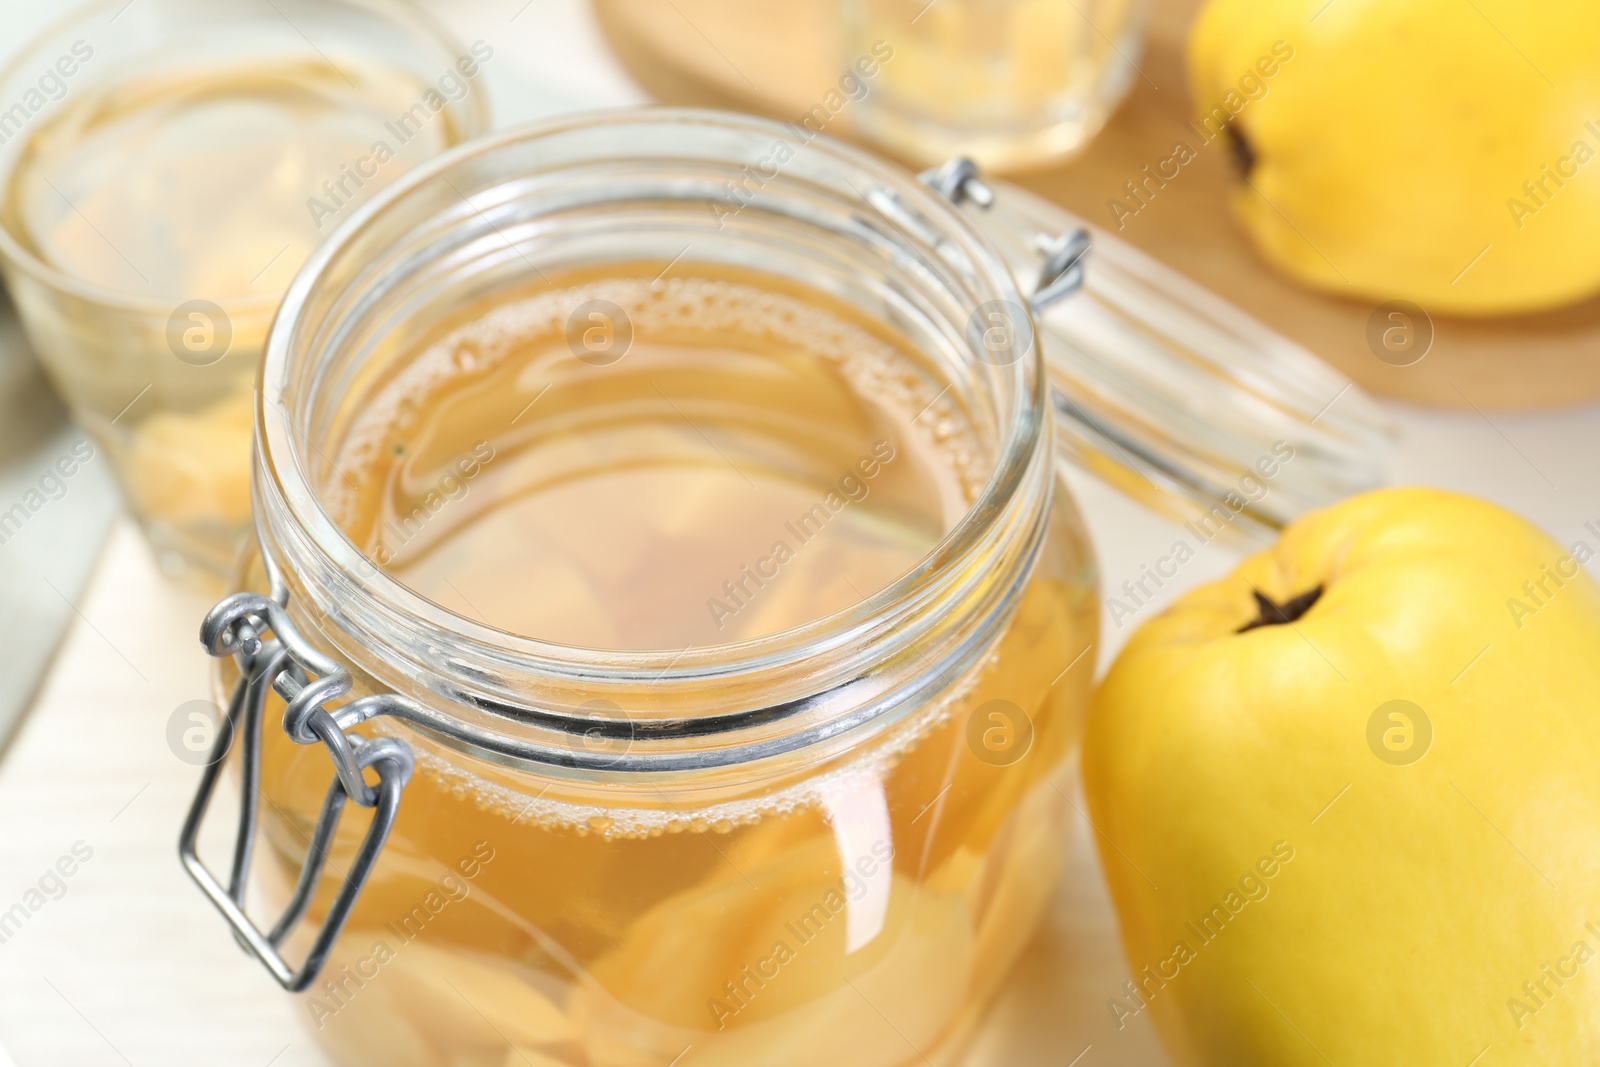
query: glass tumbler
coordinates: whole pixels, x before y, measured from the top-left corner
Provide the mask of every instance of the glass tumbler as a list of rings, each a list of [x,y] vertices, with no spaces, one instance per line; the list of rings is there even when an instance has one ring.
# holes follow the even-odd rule
[[[872,91],[857,103],[861,131],[902,156],[927,164],[966,155],[987,168],[1018,169],[1049,164],[1078,151],[1097,133],[1137,77],[1149,0],[838,0],[843,5],[846,58],[866,54],[874,42],[893,42],[893,59],[880,65]]]
[[[1095,562],[1060,463],[1097,457],[1145,486],[1216,507],[1220,523],[1265,524],[1370,480],[1382,429],[1338,375],[1125,247],[1089,248],[1093,236],[1053,209],[985,185],[968,163],[917,178],[856,149],[745,115],[647,109],[583,115],[479,139],[417,170],[362,209],[312,255],[290,288],[265,348],[253,475],[257,549],[201,628],[227,712],[180,840],[185,868],[341,1064],[356,1065],[874,1067],[953,1062],[1045,909],[1064,858],[1078,725],[1091,690],[1098,621]],[[202,824],[227,766],[236,766],[243,814],[231,864],[210,865],[198,853]],[[854,559],[910,542],[900,568],[839,586],[834,552],[849,529]],[[794,486],[772,521],[764,556],[731,550],[737,518]],[[628,627],[687,603],[675,640]],[[915,521],[933,497],[959,502],[930,528]],[[949,465],[951,480],[909,476],[929,456]],[[1271,478],[1280,492],[1239,496],[1244,479]],[[773,604],[796,605],[778,626],[755,623]],[[859,425],[871,454],[836,442]]]
[[[312,247],[374,192],[411,166],[486,129],[487,109],[481,71],[493,48],[457,44],[423,12],[397,0],[110,0],[77,10],[28,44],[0,75],[0,99],[12,104],[0,117],[0,265],[32,345],[74,415],[110,457],[128,503],[168,570],[225,576],[249,521],[248,469],[253,385],[262,344],[281,295]]]

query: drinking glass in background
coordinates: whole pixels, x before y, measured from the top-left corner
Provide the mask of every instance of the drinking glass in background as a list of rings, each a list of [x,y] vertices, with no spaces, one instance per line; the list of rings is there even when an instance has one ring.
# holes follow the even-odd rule
[[[110,0],[85,6],[36,38],[0,74],[0,264],[32,346],[72,412],[113,466],[127,501],[169,571],[225,575],[250,520],[249,459],[255,377],[264,337],[282,295],[311,249],[378,189],[421,161],[488,129],[482,67],[494,53],[485,43],[458,45],[426,14],[400,0]]]
[[[847,58],[867,54],[876,42],[886,42],[894,53],[874,77],[872,91],[859,101],[856,122],[861,132],[897,153],[930,165],[957,156],[969,156],[986,169],[1016,169],[1051,163],[1079,150],[1096,134],[1137,76],[1149,4],[1142,0],[841,0]]]

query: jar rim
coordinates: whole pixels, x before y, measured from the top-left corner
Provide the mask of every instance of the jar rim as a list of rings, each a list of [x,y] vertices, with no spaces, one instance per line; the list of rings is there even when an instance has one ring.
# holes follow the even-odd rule
[[[312,482],[290,407],[297,360],[307,359],[311,337],[328,332],[306,318],[319,285],[364,234],[421,190],[501,151],[574,132],[647,125],[687,136],[719,130],[793,143],[794,127],[764,119],[710,110],[650,107],[580,113],[515,128],[464,144],[409,172],[362,207],[314,251],[292,283],[266,342],[256,410],[256,527],[275,593],[284,588],[282,567],[310,563],[339,588],[329,601],[380,614],[456,644],[452,654],[476,655],[500,666],[572,679],[610,678],[655,685],[747,677],[778,667],[803,665],[811,656],[869,641],[903,649],[879,623],[897,608],[925,609],[977,553],[1008,537],[1015,575],[1001,574],[1001,585],[1020,588],[1037,554],[1054,476],[1042,362],[1036,348],[1004,370],[1016,392],[1012,419],[1000,428],[990,475],[961,517],[919,564],[880,590],[839,612],[761,638],[675,650],[592,649],[506,632],[451,611],[426,598],[377,566],[349,537],[324,505]],[[820,135],[804,141],[804,151],[826,153],[829,162],[889,193],[937,227],[939,239],[972,270],[987,294],[1027,307],[1004,261],[950,204],[906,172],[853,147]],[[814,696],[849,678],[811,679]],[[275,547],[297,559],[271,559]],[[1017,516],[1024,495],[1028,515]],[[872,207],[862,194],[862,212]]]
[[[172,296],[144,296],[89,282],[42,259],[0,221],[0,262],[29,276],[34,282],[100,306],[165,318],[171,312]],[[439,20],[411,0],[327,0],[333,4],[356,8],[409,30],[419,39],[441,47],[453,57],[465,54],[460,42]],[[22,74],[48,45],[98,16],[128,8],[130,0],[93,0],[56,18],[39,30],[0,69],[0,87]],[[476,92],[450,104],[463,106],[462,144],[488,129],[492,121],[486,94]],[[233,314],[271,315],[282,299],[280,294],[268,293],[243,297],[226,297],[216,302]],[[4,195],[15,175],[15,160],[0,152],[0,198]]]

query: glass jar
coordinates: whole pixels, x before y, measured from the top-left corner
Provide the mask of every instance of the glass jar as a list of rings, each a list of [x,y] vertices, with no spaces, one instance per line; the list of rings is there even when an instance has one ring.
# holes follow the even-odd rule
[[[267,344],[258,406],[254,499],[260,553],[206,620],[201,640],[220,661],[227,717],[181,840],[185,865],[242,939],[285,987],[302,995],[308,1025],[344,1064],[662,1065],[695,1064],[892,1067],[956,1055],[1046,906],[1063,859],[1077,728],[1092,682],[1098,620],[1094,558],[1069,494],[1060,485],[1057,443],[1168,498],[1206,500],[1270,527],[1283,511],[1370,479],[1381,430],[1347,382],[1124,247],[1105,245],[1085,272],[1089,235],[1075,227],[1032,250],[1039,225],[1066,222],[1054,209],[985,187],[969,163],[923,177],[791,127],[709,111],[643,110],[592,114],[501,134],[461,148],[389,189],[316,251],[290,289]],[[757,271],[780,310],[785,285],[858,314],[920,355],[919,376],[874,379],[877,389],[903,389],[907,417],[892,448],[908,451],[963,424],[964,508],[913,566],[841,609],[771,633],[683,647],[615,651],[535,638],[453,611],[398,579],[329,503],[365,476],[337,462],[351,420],[373,412],[368,387],[422,345],[474,366],[512,358],[491,348],[423,344],[460,320],[462,307],[508,302],[532,280],[666,265],[640,292],[675,293],[672,278]],[[586,300],[571,307],[558,371],[583,376],[643,356],[618,337],[644,337],[646,306]],[[201,823],[236,737],[243,807],[241,837],[227,878],[219,878],[196,855]],[[1275,475],[1288,491],[1231,506],[1237,477],[1266,477],[1253,465],[1262,436],[1300,456]],[[266,930],[244,912],[256,843],[267,854],[256,879],[281,918]],[[1246,422],[1186,438],[1225,404]],[[513,452],[509,428],[484,425],[494,456]],[[674,306],[692,331],[704,300]],[[558,401],[540,391],[510,421]],[[556,596],[551,586],[518,586],[524,597]]]
[[[427,15],[406,3],[370,0],[102,0],[83,6],[37,36],[0,71],[0,166],[0,265],[32,347],[74,416],[110,460],[128,503],[167,570],[225,578],[249,526],[249,462],[253,387],[267,329],[288,283],[313,246],[376,191],[412,166],[489,128],[480,68],[494,52],[485,42],[458,44]]]

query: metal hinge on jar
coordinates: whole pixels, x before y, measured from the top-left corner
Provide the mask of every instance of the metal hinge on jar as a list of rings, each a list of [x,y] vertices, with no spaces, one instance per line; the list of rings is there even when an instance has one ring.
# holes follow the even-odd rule
[[[1056,237],[1042,232],[1033,237],[1033,245],[1044,260],[1028,300],[1031,309],[1036,315],[1078,291],[1085,280],[1085,262],[1092,248],[1092,239],[1087,229],[1075,227],[1061,231]],[[982,180],[979,168],[971,159],[959,157],[920,174],[919,179],[956,205],[969,199],[983,209],[991,206],[996,198],[993,190]]]
[[[1037,337],[1050,383],[1058,449],[1064,458],[1177,522],[1215,525],[1248,541],[1265,541],[1300,514],[1383,483],[1382,458],[1394,436],[1387,417],[1347,379],[1310,353],[1116,236],[1011,184],[985,181],[973,161],[959,157],[919,175],[922,182],[959,209],[1006,259],[1035,323],[1007,323],[1025,346]],[[1258,472],[1273,470],[1269,483]]]
[[[346,732],[362,721],[386,713],[398,697],[368,696],[330,710],[326,705],[351,691],[350,671],[321,654],[301,637],[279,601],[253,592],[229,595],[211,610],[202,625],[201,640],[212,657],[235,656],[240,674],[182,831],[179,850],[184,867],[231,925],[239,942],[262,962],[287,991],[301,992],[315,980],[345,925],[395,821],[402,791],[414,769],[413,751],[402,741],[388,737],[370,739]],[[313,832],[297,884],[285,910],[270,929],[263,932],[243,911],[246,886],[257,834],[260,796],[262,719],[268,692],[276,692],[287,704],[283,725],[290,737],[301,744],[324,744],[336,770]],[[304,960],[297,969],[282,956],[281,945],[306,916],[326,866],[346,800],[374,810],[372,820]],[[204,865],[197,853],[198,834],[236,736],[241,737],[241,802],[239,827],[226,884]],[[375,786],[365,779],[370,768],[378,777]]]

